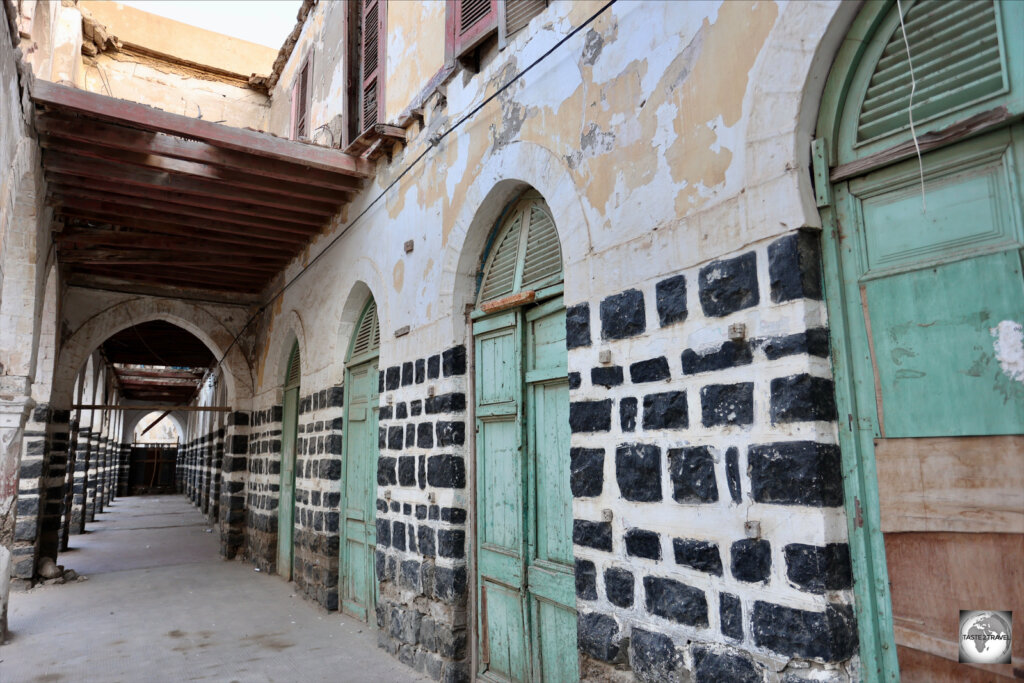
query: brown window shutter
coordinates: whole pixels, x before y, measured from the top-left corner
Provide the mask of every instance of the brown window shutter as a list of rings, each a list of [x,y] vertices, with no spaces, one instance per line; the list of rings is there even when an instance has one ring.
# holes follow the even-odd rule
[[[310,72],[310,62],[307,60],[300,71],[294,94],[296,99],[295,112],[295,133],[294,137],[298,139],[309,137],[308,120],[309,94]]]
[[[548,0],[497,0],[498,7],[500,44],[503,49],[508,38],[527,26],[531,19],[542,12],[548,5]]]
[[[360,132],[364,132],[374,125],[381,122],[384,117],[384,83],[385,65],[384,50],[386,42],[385,22],[386,18],[386,3],[381,0],[362,0],[362,39],[361,54],[362,68],[361,93]]]
[[[447,20],[449,35],[450,58],[455,59],[460,58],[498,29],[498,19],[497,0],[449,0],[447,8],[448,14]]]

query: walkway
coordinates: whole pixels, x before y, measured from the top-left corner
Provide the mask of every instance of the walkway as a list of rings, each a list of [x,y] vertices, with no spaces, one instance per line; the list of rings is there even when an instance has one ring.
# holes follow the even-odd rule
[[[11,594],[10,640],[0,648],[0,680],[4,683],[215,681],[219,682],[428,681],[377,648],[374,628],[335,613],[327,613],[294,594],[291,583],[257,572],[248,563],[222,561],[217,554],[217,539],[203,516],[182,496],[122,497],[97,517],[88,534],[72,537],[72,549],[57,561],[88,577],[88,581],[41,587]]]

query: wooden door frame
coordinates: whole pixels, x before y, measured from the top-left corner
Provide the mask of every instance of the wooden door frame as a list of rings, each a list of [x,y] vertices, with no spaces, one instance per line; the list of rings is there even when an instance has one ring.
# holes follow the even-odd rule
[[[339,491],[339,544],[338,611],[344,613],[344,583],[348,557],[346,540],[347,532],[347,518],[345,514],[348,500],[346,491],[349,471],[349,446],[352,369],[373,362],[377,362],[379,373],[379,348],[354,356],[353,351],[360,326],[370,307],[376,304],[372,294],[363,306],[354,328],[348,345],[343,383],[343,403],[342,464]],[[379,586],[374,568],[371,563],[372,604],[376,606],[379,596]],[[376,618],[370,618],[372,609],[368,606],[366,623],[376,630]],[[372,518],[365,521],[366,525],[376,524],[376,513]],[[372,411],[374,406],[367,405],[368,411]],[[370,442],[377,444],[374,437]]]
[[[894,5],[896,0],[873,0],[862,7],[848,32],[830,70],[820,104],[812,153],[816,197],[822,222],[822,252],[824,291],[830,329],[831,365],[835,385],[839,442],[842,460],[845,508],[852,566],[862,674],[867,681],[900,681],[885,547],[882,532],[874,440],[879,437],[873,378],[858,378],[853,371],[858,329],[854,321],[861,311],[859,291],[853,291],[843,278],[842,241],[852,238],[852,226],[840,226],[836,213],[838,201],[848,201],[847,181],[906,158],[908,154],[885,156],[897,148],[880,149],[878,144],[865,148],[866,159],[858,160],[859,171],[833,182],[828,178],[839,159],[840,127],[844,117],[860,102],[848,102],[858,68],[876,32]],[[1014,90],[995,103],[987,101],[942,117],[922,127],[919,133],[944,129],[985,109],[1006,104],[1008,115],[968,132],[975,136],[1001,126],[1024,113],[1024,90],[1014,81]],[[1004,49],[1009,56],[1012,42],[1021,40],[1010,35],[1006,27],[1020,11],[996,0],[996,12],[1003,26]],[[1010,78],[1019,79],[1015,71],[1021,67],[1007,58]],[[959,143],[966,137],[953,137],[943,144]]]
[[[279,565],[277,573],[287,581],[292,581],[294,572],[294,546],[295,506],[297,450],[300,384],[283,390],[282,399],[282,446],[281,455],[282,459],[279,478],[278,520],[280,521],[280,513],[282,501],[279,495],[284,491],[282,486],[284,473],[283,461],[285,453],[285,421],[287,413],[285,409],[289,400],[289,395],[294,396],[295,408],[295,424],[292,429],[292,453],[291,482],[290,489],[291,493],[289,503],[291,508],[289,538],[289,564],[285,575]],[[278,560],[280,560],[280,553],[281,545],[280,536],[282,532],[280,523],[278,527]]]

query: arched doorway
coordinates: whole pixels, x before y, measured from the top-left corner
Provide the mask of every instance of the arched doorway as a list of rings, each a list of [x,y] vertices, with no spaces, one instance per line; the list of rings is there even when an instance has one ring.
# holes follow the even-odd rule
[[[565,313],[562,295],[562,257],[558,235],[549,209],[540,194],[529,190],[510,205],[494,234],[485,260],[474,319],[476,416],[476,535],[479,672],[490,680],[577,680],[578,668],[572,535],[572,498],[569,482],[570,461],[569,398]]]
[[[299,346],[297,340],[293,345],[289,357],[283,390],[282,424],[279,499],[278,504],[278,555],[277,566],[278,574],[290,581],[293,573],[294,551],[293,541],[295,498],[295,470],[301,364]]]
[[[348,349],[345,377],[345,410],[343,430],[343,454],[342,501],[343,521],[340,566],[341,603],[343,612],[368,622],[377,601],[377,585],[374,572],[376,480],[375,476],[378,458],[378,363],[380,340],[377,306],[372,296],[365,305]]]
[[[829,310],[862,659],[866,680],[975,681],[1011,678],[1024,649],[1019,642],[1013,662],[978,668],[960,661],[960,610],[1024,610],[1024,500],[1024,384],[1007,363],[1010,345],[1020,349],[1024,309],[1022,186],[1024,182],[1024,126],[1016,122],[1024,111],[1024,55],[1019,27],[1024,23],[1024,4],[989,0],[961,3],[906,0],[868,4],[857,18],[832,68],[818,122],[816,148],[818,204],[823,207],[825,284]]]

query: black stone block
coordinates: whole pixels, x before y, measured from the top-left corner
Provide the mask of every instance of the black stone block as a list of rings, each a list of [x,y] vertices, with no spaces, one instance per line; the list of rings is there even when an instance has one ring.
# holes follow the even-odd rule
[[[748,658],[740,654],[723,652],[717,652],[705,647],[695,646],[693,650],[695,667],[695,683],[718,683],[726,681],[730,683],[763,683],[764,677],[763,669]]]
[[[455,392],[427,398],[425,401],[424,408],[427,415],[438,413],[457,412],[463,412],[466,407],[465,394],[460,392]]]
[[[434,425],[429,422],[424,422],[417,425],[417,436],[416,443],[417,447],[429,449],[433,447],[434,443],[433,437]]]
[[[623,382],[623,368],[620,366],[611,366],[607,367],[596,367],[591,369],[591,381],[592,385],[609,387],[621,385]]]
[[[834,421],[836,417],[836,409],[834,389],[832,380],[805,374],[772,379],[770,386],[770,396],[771,418],[774,423],[784,423],[800,421]]]
[[[416,425],[411,423],[405,425],[405,448],[413,448],[416,444]]]
[[[755,644],[785,656],[814,659],[826,662],[838,662],[847,659],[856,652],[858,640],[856,621],[851,607],[847,605],[829,604],[823,612],[806,611],[765,602],[756,601],[751,616],[751,630]]]
[[[653,502],[662,500],[661,479],[661,450],[658,446],[647,444],[621,444],[616,449],[616,478],[621,495],[627,500],[639,502]]]
[[[673,547],[675,562],[680,565],[685,566],[717,576],[723,576],[723,567],[718,546],[716,543],[700,540],[675,538],[673,542]]]
[[[466,483],[465,463],[461,457],[453,455],[435,455],[427,458],[427,482],[430,486],[442,488],[453,488],[460,489],[465,487]]]
[[[684,429],[688,427],[688,415],[685,391],[672,391],[659,393],[644,395],[643,428],[648,429]]]
[[[751,346],[748,342],[740,342],[726,341],[718,349],[701,353],[691,349],[686,349],[682,354],[681,359],[684,374],[689,375],[706,372],[716,371],[750,364],[753,360]]]
[[[817,232],[802,230],[775,241],[768,246],[769,273],[772,302],[779,302],[802,298],[822,299],[822,281],[820,241]]]
[[[415,383],[420,384],[424,382],[426,378],[426,364],[425,359],[417,359],[415,362]]]
[[[376,519],[376,527],[377,545],[384,548],[389,547],[391,542],[391,529],[389,521],[385,519]]]
[[[566,308],[566,344],[568,349],[591,346],[590,320],[589,303],[582,303]]]
[[[395,549],[403,551],[406,550],[406,526],[404,522],[394,520],[392,528],[392,544]]]
[[[427,360],[427,379],[437,379],[440,375],[441,359],[440,355],[429,356]]]
[[[655,560],[661,560],[661,544],[659,535],[655,532],[641,529],[629,529],[625,535],[625,545],[627,555],[632,556]]]
[[[849,545],[841,543],[836,543],[823,546],[816,546],[801,544],[792,544],[785,546],[784,551],[788,579],[802,589],[814,593],[821,594],[826,591],[848,589],[853,584]]]
[[[403,447],[403,430],[401,426],[392,426],[388,428],[388,449],[395,450],[401,450]]]
[[[713,457],[708,447],[704,446],[669,449],[669,471],[673,487],[673,499],[680,503],[709,503],[718,501],[718,491]]]
[[[444,377],[463,375],[466,373],[466,348],[463,344],[444,351],[442,355],[442,372]]]
[[[574,447],[570,448],[570,483],[573,497],[587,497],[600,495],[603,488],[603,478],[604,450]]]
[[[843,484],[839,446],[808,441],[794,441],[750,446],[748,450],[748,470],[751,482],[751,493],[755,502],[783,504],[822,506],[838,506],[843,504]]]
[[[393,406],[381,406],[379,409],[378,418],[380,421],[384,421],[392,419],[393,415]]]
[[[403,402],[399,402],[395,407],[395,418],[401,420],[406,419],[408,416],[407,405]]]
[[[417,540],[420,554],[426,557],[434,557],[436,553],[436,538],[434,528],[424,525],[420,525],[417,530]]]
[[[418,455],[418,473],[417,475],[419,488],[422,490],[426,488],[426,455]]]
[[[409,402],[409,409],[411,416],[415,417],[421,415],[423,407],[423,403],[422,400],[415,400]]]
[[[607,522],[594,522],[585,520],[573,519],[573,544],[589,547],[604,551],[611,552],[612,548],[612,539],[611,524]]]
[[[644,300],[643,293],[635,289],[630,289],[615,295],[607,297],[600,303],[601,330],[603,339],[624,339],[642,334],[646,328]]]
[[[677,275],[661,281],[656,284],[656,305],[659,317],[659,322],[662,327],[677,322],[684,321],[687,316],[686,280],[684,275]]]
[[[619,400],[619,411],[620,427],[623,432],[635,432],[638,407],[638,400],[632,397],[628,397]]]
[[[465,423],[462,421],[438,421],[436,424],[437,446],[441,447],[455,445],[463,445],[465,442]]]
[[[570,413],[569,418],[570,428],[573,433],[609,431],[611,427],[611,399],[606,399],[598,401],[579,401],[570,403]]]
[[[775,337],[764,340],[762,348],[767,358],[771,360],[793,355],[806,354],[824,358],[828,357],[830,352],[829,333],[828,328],[814,328],[801,333],[790,335]]]
[[[580,388],[581,384],[581,376],[579,372],[568,372],[568,378],[569,386],[570,390],[574,390]]]
[[[416,458],[413,456],[401,456],[398,460],[398,483],[403,486],[416,486]]]
[[[464,524],[467,519],[467,510],[460,508],[454,508],[446,507],[440,509],[439,517],[441,521],[448,522],[452,524]]]
[[[719,607],[721,632],[728,637],[738,640],[743,640],[743,628],[742,605],[738,596],[727,593],[721,593]]]
[[[729,447],[725,454],[727,482],[731,498],[733,502],[738,504],[742,501],[742,497],[739,464],[738,462],[739,454],[739,450],[735,447]]]
[[[667,358],[663,356],[633,363],[629,366],[631,382],[635,384],[665,380],[670,378],[670,371]]]
[[[619,627],[614,618],[605,614],[581,612],[578,615],[578,648],[584,653],[599,660],[607,662],[615,661],[619,654]]]
[[[397,459],[393,457],[381,457],[378,459],[377,480],[378,485],[383,486],[395,485],[397,482],[396,469]]]
[[[662,683],[687,680],[683,652],[681,648],[676,648],[672,640],[667,635],[651,632],[635,627],[633,627],[630,642],[630,663],[635,677],[644,683]]]
[[[387,427],[378,427],[378,448],[383,451],[387,446]]]
[[[456,567],[452,568],[437,566],[435,570],[435,581],[434,592],[436,597],[446,603],[451,604],[459,602],[463,599],[466,591],[467,579],[465,567]]]
[[[753,251],[737,257],[714,262],[700,269],[699,274],[699,297],[704,315],[710,317],[722,317],[737,311],[757,305],[759,301],[759,292],[756,268],[756,256]]]
[[[320,460],[319,474],[320,478],[335,481],[340,480],[341,476],[341,462],[339,459],[331,458]]]
[[[385,389],[385,379],[386,371],[382,369],[378,373],[378,394],[383,393]]]
[[[708,608],[704,591],[667,578],[647,576],[643,580],[645,595],[645,606],[649,613],[690,626],[708,626]]]
[[[455,558],[463,558],[465,555],[465,531],[461,530],[441,529],[437,529],[437,552],[440,557]]]
[[[738,580],[750,583],[765,582],[769,581],[771,566],[771,549],[769,541],[757,539],[743,539],[733,543],[730,548],[731,558],[731,571],[734,577]]]
[[[597,600],[596,572],[596,568],[593,562],[588,560],[582,560],[577,558],[575,561],[575,586],[577,598],[585,600]]]
[[[702,420],[703,426],[749,425],[753,423],[753,392],[754,384],[750,382],[733,384],[713,384],[702,387],[700,392],[701,400]]]
[[[401,368],[398,366],[388,367],[386,371],[385,386],[388,391],[394,390],[399,388],[401,376]]]
[[[614,605],[625,608],[631,607],[634,602],[634,575],[627,570],[618,568],[607,568],[604,573],[606,593],[608,600]]]

